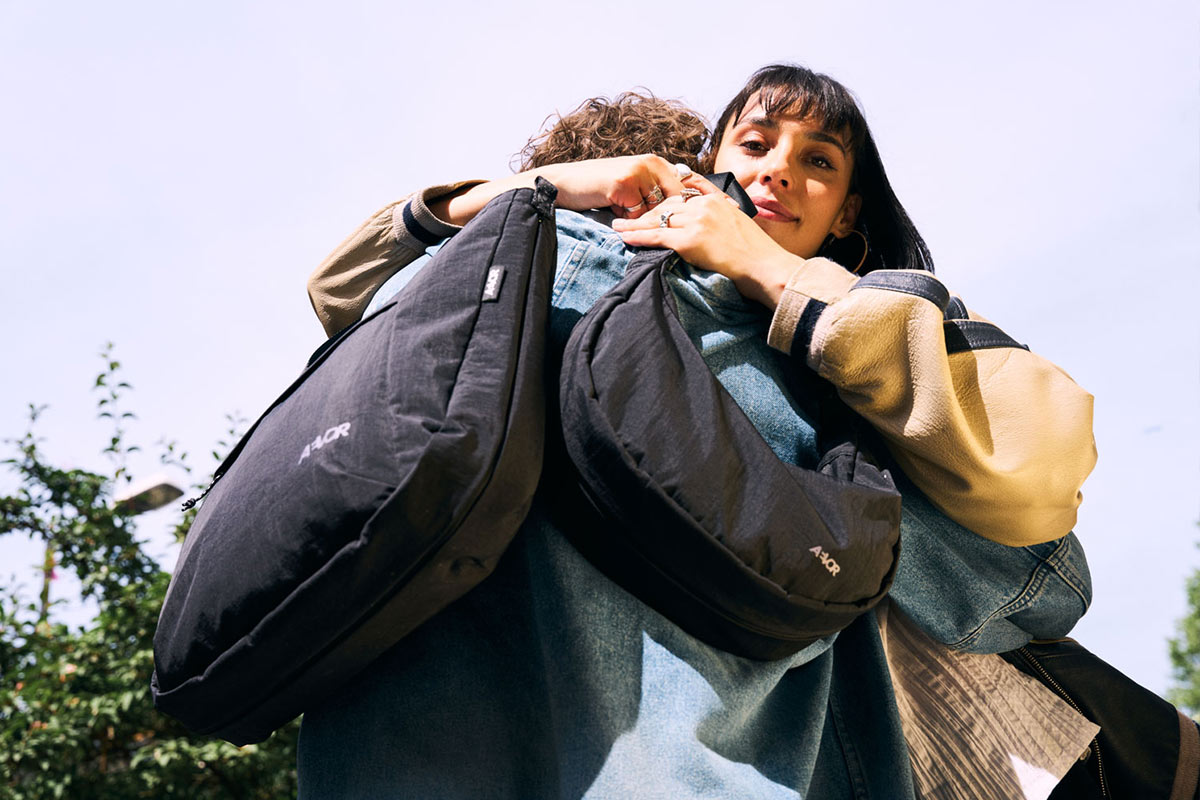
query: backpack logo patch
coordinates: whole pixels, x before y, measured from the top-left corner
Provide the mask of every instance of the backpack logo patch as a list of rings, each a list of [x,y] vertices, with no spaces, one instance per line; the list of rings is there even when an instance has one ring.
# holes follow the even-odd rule
[[[504,275],[504,268],[500,267],[494,267],[489,269],[483,292],[481,299],[482,302],[492,302],[498,299]]]
[[[348,436],[351,425],[351,422],[345,422],[328,429],[323,434],[319,435],[310,443],[305,445],[299,460],[298,465],[311,455],[313,450],[318,450],[330,443],[340,438]]]

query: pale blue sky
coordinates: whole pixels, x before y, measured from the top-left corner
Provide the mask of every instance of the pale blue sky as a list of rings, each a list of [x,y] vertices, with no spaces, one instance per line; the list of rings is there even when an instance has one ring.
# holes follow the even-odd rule
[[[1197,564],[1200,332],[1192,306],[1200,281],[1200,12],[1195,2],[822,3],[808,2],[624,4],[603,13],[543,1],[510,9],[482,3],[176,3],[49,4],[0,0],[0,243],[6,378],[0,386],[0,436],[18,436],[28,401],[52,404],[39,430],[60,462],[95,466],[106,432],[92,421],[94,398],[87,394],[102,343],[112,339],[134,385],[135,437],[148,446],[161,436],[180,440],[206,472],[227,411],[255,417],[291,379],[323,336],[303,291],[306,275],[368,212],[412,188],[446,179],[504,174],[511,157],[550,112],[570,109],[588,96],[644,86],[713,116],[754,68],[775,60],[799,61],[843,80],[863,103],[894,185],[933,250],[940,276],[972,306],[1063,367],[1095,395],[1099,466],[1087,484],[1078,530],[1090,557],[1097,599],[1076,634],[1085,644],[1153,690],[1167,687],[1166,639],[1183,609],[1183,579]],[[34,559],[28,548],[0,542],[5,575]],[[153,534],[164,522],[160,511],[143,528]]]

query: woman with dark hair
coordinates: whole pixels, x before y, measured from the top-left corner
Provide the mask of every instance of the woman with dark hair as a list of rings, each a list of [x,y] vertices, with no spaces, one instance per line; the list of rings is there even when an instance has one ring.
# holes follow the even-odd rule
[[[760,662],[733,656],[694,638],[608,580],[569,545],[540,501],[491,578],[405,639],[324,707],[306,713],[299,754],[302,797],[913,797],[958,783],[965,797],[1015,797],[1030,775],[1064,774],[1095,731],[1051,698],[1016,680],[994,653],[1067,632],[1091,599],[1085,563],[1072,529],[1081,483],[1093,464],[1089,397],[1057,369],[968,312],[934,279],[928,251],[889,185],[869,130],[850,94],[833,80],[796,66],[761,69],[724,111],[700,167],[733,174],[759,212],[752,220],[691,169],[649,154],[543,166],[505,179],[434,187],[381,210],[345,242],[309,280],[314,306],[330,334],[358,318],[380,283],[469,220],[495,195],[543,176],[558,187],[559,258],[551,316],[551,347],[561,347],[575,320],[622,277],[636,246],[668,247],[682,256],[668,276],[684,324],[709,366],[780,457],[801,464],[815,458],[815,424],[788,390],[788,371],[813,370],[833,383],[842,399],[879,430],[914,487],[905,483],[901,558],[888,611],[865,615],[840,632],[780,661]]]
[[[813,117],[821,120],[823,130],[842,132],[850,148],[853,168],[850,178],[849,194],[870,199],[860,205],[855,227],[871,245],[862,264],[844,264],[861,275],[878,268],[933,270],[933,260],[923,240],[892,189],[869,128],[852,96],[839,84],[827,76],[789,65],[774,65],[759,70],[725,108],[713,129],[720,133],[701,157],[700,166],[702,172],[715,172],[717,153],[726,133],[750,106],[757,104],[766,118],[786,116],[802,119]],[[860,256],[863,249],[857,241],[847,242],[855,247],[839,249],[840,256],[833,254],[834,239],[826,238],[820,254],[840,262],[852,261]]]
[[[735,209],[711,183],[687,169],[687,177],[660,155],[623,156],[544,165],[502,179],[435,186],[380,210],[353,234],[309,277],[309,292],[315,311],[330,335],[359,319],[381,283],[393,289],[410,279],[414,269],[395,274],[432,244],[452,235],[496,195],[544,177],[559,187],[558,208],[587,213],[588,220],[564,210],[559,217],[583,228],[565,234],[611,256],[612,223],[627,245],[673,248],[687,264],[727,276],[744,296],[772,313],[767,342],[835,384],[843,400],[883,434],[904,471],[948,516],[975,532],[1012,546],[1061,538],[1074,527],[1081,486],[1096,461],[1091,429],[1091,397],[1054,365],[1029,352],[982,318],[976,318],[930,274],[897,278],[900,290],[878,277],[861,284],[858,279],[877,269],[934,271],[929,250],[890,186],[870,130],[850,92],[831,78],[791,64],[761,68],[725,108],[699,162],[701,169],[733,172],[759,212],[752,220]],[[567,255],[560,241],[560,279],[595,269],[579,270],[580,248]],[[583,104],[565,127],[587,127],[600,107]],[[635,127],[631,105],[618,114],[603,112],[610,122]],[[623,273],[623,263],[600,282],[605,290]],[[603,153],[616,136],[592,139]],[[677,154],[680,138],[666,140]]]

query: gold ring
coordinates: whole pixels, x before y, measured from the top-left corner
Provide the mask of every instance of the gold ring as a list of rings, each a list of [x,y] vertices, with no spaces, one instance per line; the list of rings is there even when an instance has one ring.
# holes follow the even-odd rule
[[[663,228],[668,228],[670,219],[674,214],[676,212],[667,212],[660,215],[660,223],[658,227]]]

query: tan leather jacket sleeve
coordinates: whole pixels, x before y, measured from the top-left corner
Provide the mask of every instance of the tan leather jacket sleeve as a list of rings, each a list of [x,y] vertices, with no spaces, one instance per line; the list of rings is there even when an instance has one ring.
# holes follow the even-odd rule
[[[307,285],[311,303],[327,335],[331,336],[361,318],[376,290],[390,277],[422,254],[426,248],[456,233],[461,227],[441,221],[429,211],[427,203],[459,189],[483,181],[463,181],[428,188],[386,206],[371,216],[330,254],[311,275]]]
[[[905,474],[949,517],[991,540],[1018,547],[1065,536],[1075,525],[1081,485],[1097,461],[1092,431],[1092,397],[1057,366],[1029,351],[991,323],[971,313],[931,273],[909,270],[879,270],[858,279],[830,260],[810,259],[791,277],[774,316],[769,335],[771,345],[794,356],[834,384],[843,400],[882,433]]]

